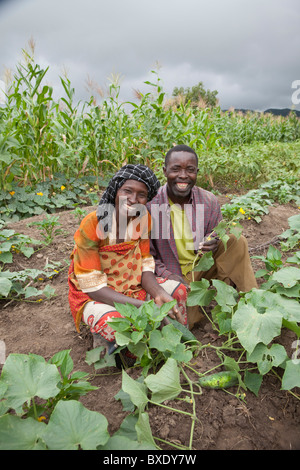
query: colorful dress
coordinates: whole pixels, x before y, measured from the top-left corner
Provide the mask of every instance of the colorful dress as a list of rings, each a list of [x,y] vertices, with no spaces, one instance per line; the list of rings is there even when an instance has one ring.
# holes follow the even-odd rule
[[[121,316],[113,306],[93,301],[89,294],[107,286],[129,297],[141,300],[148,300],[149,296],[141,284],[142,274],[147,271],[155,272],[155,263],[150,251],[149,235],[151,228],[151,218],[148,212],[137,220],[133,219],[128,225],[124,243],[116,243],[116,222],[113,218],[111,233],[105,238],[95,211],[86,216],[74,236],[75,246],[71,255],[71,262],[68,279],[69,287],[69,302],[71,311],[77,330],[82,320],[90,326],[93,333],[99,333],[109,341],[114,341],[114,332],[107,322],[109,318]],[[187,292],[185,286],[175,281],[157,278],[158,283],[177,301],[183,315],[186,320],[186,300]],[[96,305],[97,309],[91,308]]]

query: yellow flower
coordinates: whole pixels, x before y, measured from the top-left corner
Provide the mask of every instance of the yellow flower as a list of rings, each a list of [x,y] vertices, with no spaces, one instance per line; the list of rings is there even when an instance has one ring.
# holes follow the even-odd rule
[[[43,278],[38,278],[38,280],[43,281]]]
[[[9,192],[11,196],[12,194],[12,197],[15,193],[15,191],[10,191],[11,192]]]
[[[244,212],[243,208],[240,208],[239,211],[241,214],[245,214],[245,210]]]
[[[62,185],[60,189],[61,189],[62,192],[65,188],[66,187]]]
[[[46,417],[44,416],[40,416],[39,418],[38,416],[38,421],[41,422],[44,420],[46,420]]]
[[[42,192],[38,192],[37,195],[42,196],[43,196],[43,193]]]

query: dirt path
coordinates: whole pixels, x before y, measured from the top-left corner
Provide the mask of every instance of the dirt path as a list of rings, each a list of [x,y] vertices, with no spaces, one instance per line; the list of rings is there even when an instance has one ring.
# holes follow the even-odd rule
[[[258,397],[247,391],[245,403],[222,390],[203,390],[203,394],[197,398],[197,415],[199,419],[195,430],[194,449],[235,449],[263,450],[268,449],[300,449],[300,424],[299,401],[285,391],[280,391],[278,380],[273,376],[265,378]],[[92,347],[91,336],[87,329],[77,334],[69,310],[68,303],[67,268],[51,281],[56,290],[56,296],[48,301],[38,303],[20,302],[0,302],[0,339],[6,342],[6,355],[13,353],[35,353],[48,359],[59,350],[70,349],[76,370],[94,371],[85,361],[86,351]],[[92,383],[100,388],[80,399],[87,408],[103,413],[108,418],[110,434],[116,431],[126,414],[122,409],[122,405],[114,397],[121,387],[121,375],[110,369],[103,372],[111,374],[96,377]],[[64,233],[56,237],[53,243],[28,259],[16,255],[11,269],[16,270],[27,268],[41,268],[49,261],[67,261],[73,246],[73,235],[78,226],[78,222],[71,211],[60,213],[60,220]],[[268,243],[288,227],[287,219],[300,211],[290,205],[272,207],[269,213],[259,225],[250,220],[244,222],[244,234],[248,240],[251,255],[266,253]],[[161,409],[153,408],[149,411],[152,434],[166,440],[188,445],[190,426],[190,420],[177,413],[162,413]],[[43,218],[39,216],[13,224],[9,227],[35,238],[40,238],[37,228],[26,226],[29,222]],[[202,344],[212,340],[209,323],[204,322],[192,331]],[[202,363],[213,365],[217,359],[211,352],[196,358],[196,363],[200,368]],[[286,331],[282,339],[287,350],[294,339],[292,332]],[[127,372],[134,377],[139,376],[139,370],[132,369]],[[260,268],[259,262],[253,260],[254,270]],[[94,210],[91,206],[88,211]]]

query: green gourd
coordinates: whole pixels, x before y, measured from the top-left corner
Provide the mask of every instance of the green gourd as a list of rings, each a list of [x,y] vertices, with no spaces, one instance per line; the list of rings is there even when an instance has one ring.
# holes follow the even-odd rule
[[[239,382],[237,373],[233,371],[222,371],[224,372],[219,372],[206,376],[201,377],[198,381],[199,384],[203,387],[211,388],[214,389],[218,389],[227,388],[238,384]]]

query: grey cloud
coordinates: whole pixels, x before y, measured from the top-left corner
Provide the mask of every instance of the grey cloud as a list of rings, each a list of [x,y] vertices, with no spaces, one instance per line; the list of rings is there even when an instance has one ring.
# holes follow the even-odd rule
[[[50,3],[43,0],[15,0],[4,8],[0,6],[0,22],[1,40],[0,65],[13,67],[19,59],[21,50],[32,35],[36,41],[36,60],[41,59],[50,66],[49,78],[55,83],[59,82],[56,74],[65,66],[69,71],[69,77],[80,99],[86,98],[85,82],[87,75],[104,87],[110,74],[116,72],[123,76],[121,95],[123,99],[132,99],[132,89],[149,90],[142,82],[152,77],[149,72],[158,60],[162,67],[160,71],[165,91],[170,95],[175,86],[192,86],[203,80],[205,87],[218,90],[221,107],[226,108],[230,106],[257,109],[272,107],[291,107],[291,82],[300,78],[299,62],[300,38],[299,28],[300,10],[299,0],[185,0],[154,0],[150,2],[142,0],[117,0],[103,1],[87,0],[83,3],[78,0],[54,0]]]

